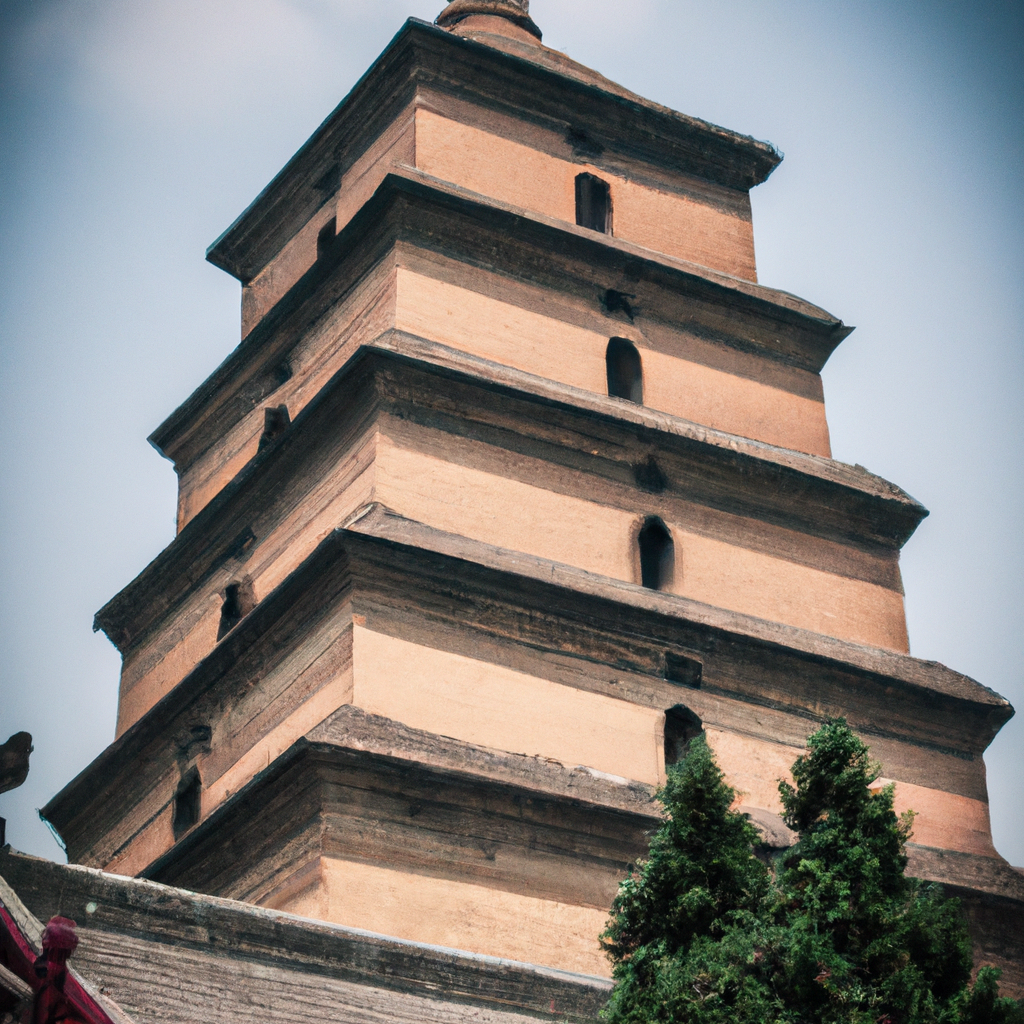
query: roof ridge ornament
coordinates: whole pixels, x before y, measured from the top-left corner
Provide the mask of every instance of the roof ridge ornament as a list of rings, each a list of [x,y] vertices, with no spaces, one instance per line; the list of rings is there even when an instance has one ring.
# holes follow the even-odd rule
[[[529,14],[529,0],[453,0],[436,19],[436,25],[445,28],[451,28],[471,15],[483,15],[504,18],[533,35],[539,40],[543,37],[541,31]]]

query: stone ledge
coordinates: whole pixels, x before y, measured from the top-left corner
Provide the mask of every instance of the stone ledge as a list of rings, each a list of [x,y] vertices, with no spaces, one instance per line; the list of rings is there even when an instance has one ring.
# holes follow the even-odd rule
[[[1015,901],[1020,904],[1020,913],[1024,919],[1024,876],[1001,858],[975,856],[970,854],[921,846],[911,843],[907,849],[909,860],[907,871],[910,875],[926,880],[977,891]]]
[[[310,744],[324,744],[416,762],[426,767],[470,773],[507,785],[521,786],[536,793],[580,801],[600,808],[621,810],[651,818],[652,828],[661,820],[660,806],[654,799],[655,788],[633,780],[612,778],[582,766],[567,766],[539,757],[497,751],[415,729],[390,719],[368,713],[353,705],[345,705],[306,735]]]

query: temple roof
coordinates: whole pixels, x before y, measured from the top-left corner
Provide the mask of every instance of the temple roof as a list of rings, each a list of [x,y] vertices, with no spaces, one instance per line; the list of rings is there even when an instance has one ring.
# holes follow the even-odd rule
[[[91,906],[76,961],[103,990],[111,1022],[131,1024],[111,1006],[112,1000],[141,1019],[175,1024],[232,1024],[243,1019],[283,1024],[332,1020],[386,1020],[401,1024],[468,1024],[485,1018],[498,1024],[525,1024],[536,1019],[595,1023],[612,987],[608,980],[393,938],[85,868],[55,864],[9,851],[0,850],[0,872],[37,917]]]

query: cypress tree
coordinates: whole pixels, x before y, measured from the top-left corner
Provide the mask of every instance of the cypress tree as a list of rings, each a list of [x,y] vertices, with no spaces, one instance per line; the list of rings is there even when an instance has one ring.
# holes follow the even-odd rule
[[[879,770],[844,720],[828,721],[808,742],[808,752],[793,765],[794,786],[779,784],[786,821],[800,839],[770,870],[753,855],[759,834],[744,817],[730,809],[735,799],[702,736],[692,742],[683,760],[671,767],[660,797],[666,818],[652,838],[648,857],[620,887],[602,943],[612,961],[616,985],[604,1018],[615,1024],[1024,1024],[1024,1004],[997,997],[998,970],[982,968],[973,987],[971,945],[958,901],[944,897],[941,888],[904,876],[913,815],[898,818],[893,807],[893,787],[875,788]]]

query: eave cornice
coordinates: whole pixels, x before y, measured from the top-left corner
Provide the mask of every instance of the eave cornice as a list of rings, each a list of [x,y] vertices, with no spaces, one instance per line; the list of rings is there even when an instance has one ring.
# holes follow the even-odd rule
[[[756,354],[818,373],[836,348],[854,329],[821,308],[794,295],[662,254],[485,197],[407,167],[387,175],[372,197],[339,235],[331,260],[316,263],[206,381],[150,435],[149,441],[181,470],[192,458],[182,453],[195,444],[191,436],[215,424],[216,433],[222,433],[259,401],[260,388],[246,387],[253,395],[246,407],[235,402],[236,381],[251,377],[255,365],[268,359],[280,362],[286,341],[310,315],[322,315],[327,292],[343,293],[353,286],[359,275],[402,239],[430,239],[438,218],[444,218],[449,233],[443,248],[456,260],[473,257],[471,234],[480,232],[507,240],[505,246],[491,252],[491,262],[501,266],[501,250],[512,244],[529,247],[555,271],[557,260],[564,257],[622,279],[642,279],[721,310],[746,325],[744,346]],[[455,222],[466,226],[467,238],[461,242],[455,235]],[[233,403],[235,408],[225,416],[220,410]]]
[[[622,459],[639,446],[648,454],[668,453],[685,464],[691,499],[822,536],[867,545],[902,546],[928,512],[901,489],[861,468],[744,439],[674,417],[519,371],[401,332],[390,331],[359,350],[302,411],[279,441],[261,452],[192,519],[165,550],[138,577],[98,612],[94,623],[123,651],[136,642],[227,557],[238,534],[277,502],[297,499],[286,491],[304,460],[322,458],[326,445],[342,443],[345,432],[393,408],[406,417],[419,408],[487,430],[496,410],[505,430],[543,440],[572,448],[571,436],[580,437],[578,456],[595,459],[591,472],[620,472],[601,458]],[[604,435],[610,456],[589,452],[596,434]]]
[[[219,707],[242,686],[250,686],[341,601],[359,601],[360,594],[445,595],[457,603],[470,599],[545,613],[537,619],[555,623],[554,645],[579,625],[627,638],[636,649],[637,665],[619,667],[657,679],[656,653],[682,648],[706,660],[702,694],[741,700],[806,719],[808,735],[827,716],[844,713],[859,731],[978,757],[1014,712],[1008,701],[974,680],[937,663],[861,645],[666,594],[444,532],[404,518],[376,503],[363,509],[330,535],[180,682],[47,804],[41,813],[60,830],[93,830],[106,802],[113,801],[134,771],[160,771],[153,745],[170,744],[176,729],[192,722],[200,701]],[[736,665],[757,664],[758,672],[737,682]],[[898,699],[902,719],[887,719],[883,711]]]
[[[481,102],[521,111],[526,117],[585,134],[593,143],[636,155],[640,159],[732,188],[747,190],[764,181],[782,159],[772,146],[646,100],[559,54],[538,45],[518,50],[500,49],[411,18],[343,101],[248,208],[207,251],[208,260],[244,282],[254,277],[336,190],[343,174],[421,83],[474,96]]]

